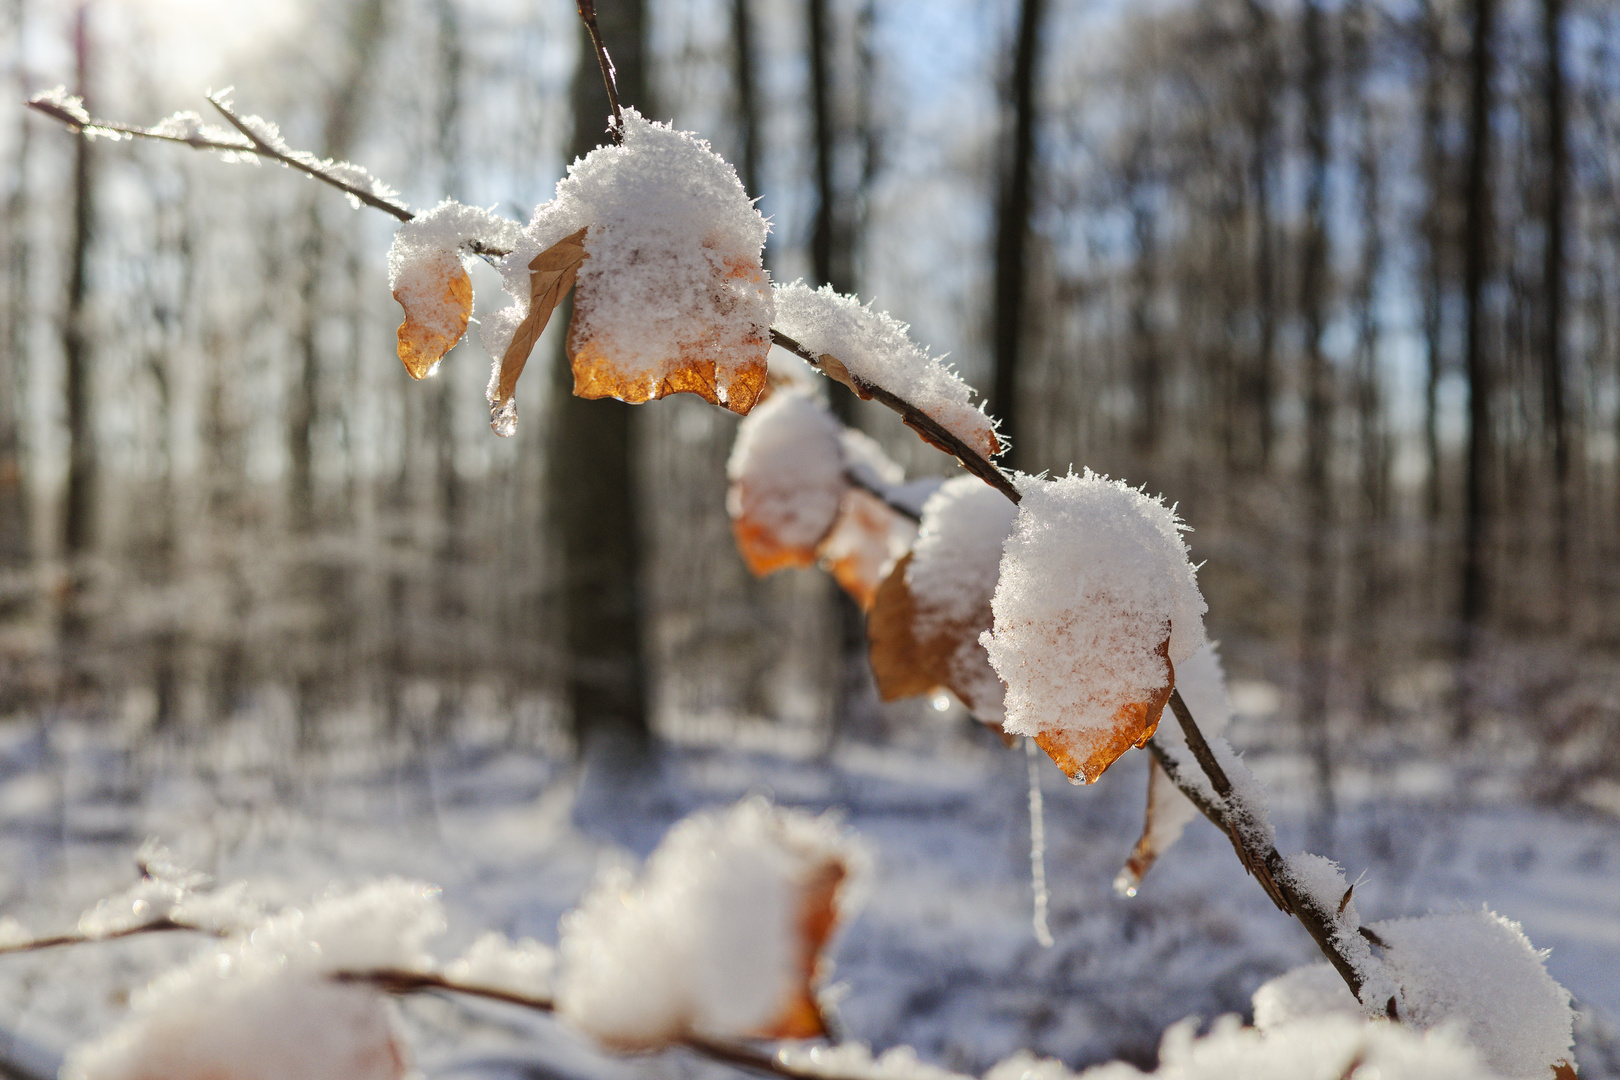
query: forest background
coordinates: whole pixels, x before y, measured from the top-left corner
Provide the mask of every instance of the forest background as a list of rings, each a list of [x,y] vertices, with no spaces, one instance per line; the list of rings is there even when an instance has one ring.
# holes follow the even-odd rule
[[[1313,849],[1381,864],[1441,857],[1422,838],[1437,805],[1497,799],[1572,818],[1578,839],[1550,838],[1543,816],[1470,824],[1483,875],[1558,876],[1534,862],[1544,847],[1607,889],[1613,816],[1620,813],[1620,146],[1620,9],[1600,0],[1113,3],[1102,0],[625,0],[600,11],[627,102],[711,138],[771,219],[770,271],[874,298],[986,392],[1024,470],[1087,466],[1163,493],[1184,517],[1239,716],[1233,739],[1308,825]],[[268,756],[276,784],[256,813],[299,800],[298,778],[355,758],[406,774],[446,747],[487,746],[562,760],[599,737],[609,763],[745,732],[777,750],[987,740],[950,702],[876,702],[856,610],[824,575],[805,570],[754,581],[733,551],[724,497],[735,418],[688,396],[640,409],[570,399],[553,329],[518,392],[524,423],[512,440],[489,433],[482,351],[464,343],[424,385],[399,371],[385,256],[395,222],[283,170],[230,164],[178,147],[76,139],[20,103],[61,82],[99,116],[149,123],[232,83],[239,109],[278,120],[292,145],[363,163],[421,210],[448,195],[525,220],[573,158],[601,140],[606,109],[572,4],[495,0],[352,0],[233,9],[199,0],[10,1],[0,14],[15,112],[0,121],[0,181],[0,772],[7,897],[61,909],[40,853],[99,843],[126,862],[138,802],[167,762]],[[1268,964],[1246,929],[1165,982],[1125,1036],[1052,1036],[1051,1052],[1149,1055],[1159,1030],[1196,1007],[1240,1007]],[[833,406],[919,476],[956,468],[880,411],[831,388]],[[955,833],[988,850],[977,772],[940,783]],[[1186,914],[1200,881],[1139,920],[1222,942],[1219,916]],[[587,874],[573,867],[528,900],[566,906]],[[1575,941],[1615,943],[1613,923],[1560,916]],[[1577,993],[1614,988],[1602,950],[1593,950]],[[1117,825],[1127,812],[1062,806],[1060,821]],[[1111,911],[1059,944],[1118,936]],[[48,774],[55,785],[39,815],[23,783]],[[1019,1025],[1058,998],[1036,984]],[[473,266],[480,297],[497,296],[495,273]],[[828,800],[855,802],[842,777]]]

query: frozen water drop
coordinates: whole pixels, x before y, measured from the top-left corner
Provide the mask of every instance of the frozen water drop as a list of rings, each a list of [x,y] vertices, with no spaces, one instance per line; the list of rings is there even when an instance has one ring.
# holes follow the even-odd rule
[[[946,712],[950,707],[950,699],[948,695],[944,693],[938,693],[932,699],[931,704],[934,710],[938,712]]]
[[[499,437],[510,437],[515,434],[517,427],[517,412],[514,399],[509,399],[500,403],[492,403],[491,410],[491,428]]]

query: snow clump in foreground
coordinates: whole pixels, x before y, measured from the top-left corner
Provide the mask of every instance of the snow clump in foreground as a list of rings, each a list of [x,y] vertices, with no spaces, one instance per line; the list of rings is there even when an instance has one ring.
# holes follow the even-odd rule
[[[1516,923],[1488,911],[1379,921],[1369,928],[1382,944],[1382,961],[1400,988],[1400,1020],[1414,1028],[1451,1030],[1473,1046],[1495,1072],[1505,1077],[1545,1080],[1555,1064],[1573,1059],[1573,1017],[1569,993],[1546,973],[1543,954],[1534,948]],[[1342,981],[1326,963],[1297,968],[1262,985],[1254,995],[1255,1022],[1265,1030],[1283,1027],[1305,1017],[1363,1011]]]
[[[795,1038],[825,1033],[812,987],[823,973],[820,951],[850,907],[849,884],[866,858],[832,819],[778,809],[755,797],[722,812],[701,812],[673,826],[637,877],[623,870],[607,874],[561,925],[557,1009],[564,1018],[609,1046],[651,1049],[689,1036]]]
[[[372,988],[330,981],[331,972],[388,969],[427,971],[433,966],[423,944],[445,928],[436,888],[391,878],[348,893],[331,895],[304,909],[290,908],[260,923],[252,932],[221,943],[158,979],[133,997],[129,1017],[105,1037],[71,1052],[61,1069],[62,1080],[397,1080],[408,1073],[407,1060],[386,999]]]
[[[1033,736],[1050,731],[1090,733],[1110,730],[1121,707],[1150,699],[1165,683],[1165,657],[1160,651],[1168,637],[1168,659],[1174,666],[1187,662],[1204,642],[1202,615],[1207,610],[1180,534],[1183,526],[1162,500],[1088,471],[1052,480],[1021,474],[1014,480],[1022,496],[1012,533],[1006,541],[993,603],[994,625],[982,638],[993,666],[1007,687],[1005,731]]]

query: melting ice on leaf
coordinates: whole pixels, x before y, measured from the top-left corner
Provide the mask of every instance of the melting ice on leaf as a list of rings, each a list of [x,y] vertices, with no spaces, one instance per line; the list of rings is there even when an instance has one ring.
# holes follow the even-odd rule
[[[994,626],[981,639],[1006,688],[1004,731],[1032,736],[1073,780],[1091,783],[1126,750],[1151,738],[1174,684],[1174,665],[1187,661],[1203,642],[1203,603],[1175,515],[1156,498],[1089,472],[1055,479],[1019,475],[1015,481],[1022,496],[1012,533],[1006,541],[993,602]]]

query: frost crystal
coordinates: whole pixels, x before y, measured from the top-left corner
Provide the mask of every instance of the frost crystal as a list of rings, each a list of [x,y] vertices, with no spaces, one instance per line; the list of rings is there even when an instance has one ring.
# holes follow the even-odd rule
[[[798,1006],[816,966],[816,956],[806,954],[806,896],[840,880],[862,858],[834,821],[776,809],[761,799],[749,799],[724,812],[699,813],[672,827],[637,879],[624,872],[609,874],[561,924],[558,1012],[581,1029],[612,1045],[649,1048],[685,1035],[740,1036],[765,1032]],[[835,891],[837,912],[848,911],[848,889]]]
[[[1158,650],[1167,637],[1171,664],[1188,661],[1204,641],[1202,617],[1205,608],[1175,515],[1157,499],[1088,471],[1054,480],[1019,474],[1016,481],[1022,496],[1012,534],[1006,541],[993,603],[994,627],[981,638],[997,672],[1006,686],[1006,731],[1033,735],[1047,731],[1107,731],[1122,705],[1147,700],[1165,681],[1164,662]]]
[[[776,287],[776,327],[816,355],[831,355],[857,380],[888,391],[919,409],[987,459],[1000,452],[993,420],[972,404],[973,390],[961,378],[909,338],[908,326],[850,296],[837,293],[830,286],[815,290],[801,282]]]
[[[208,949],[193,961],[161,977],[132,998],[130,1017],[110,1034],[69,1054],[60,1075],[66,1080],[400,1080],[408,1066],[385,999],[372,989],[328,981],[329,971],[386,969],[425,970],[431,965],[424,943],[444,927],[435,889],[416,883],[390,880],[321,900],[306,910],[292,908],[264,921],[251,932]]]

